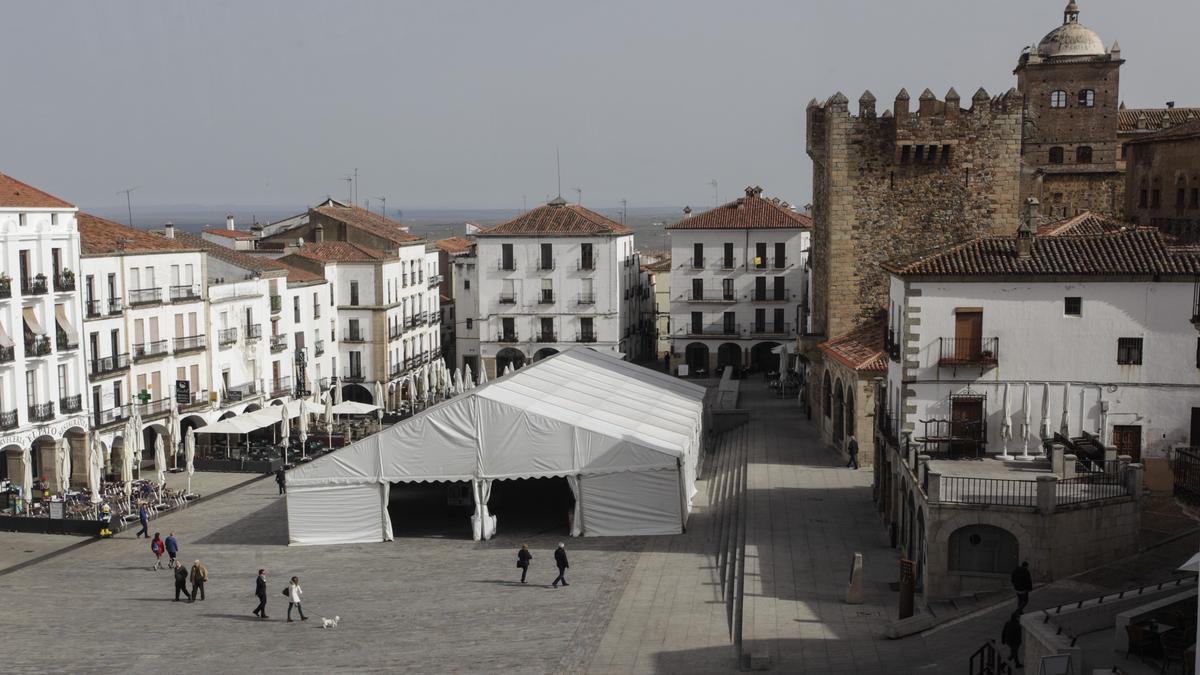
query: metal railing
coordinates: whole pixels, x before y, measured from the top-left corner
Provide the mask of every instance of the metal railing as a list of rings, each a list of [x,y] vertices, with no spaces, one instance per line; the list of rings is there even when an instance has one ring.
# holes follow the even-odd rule
[[[595,304],[595,292],[589,293],[579,293],[577,304],[588,305]]]
[[[291,379],[289,375],[272,380],[271,397],[277,397],[285,395],[291,391]]]
[[[52,350],[51,342],[47,336],[39,335],[27,335],[25,338],[25,346],[26,356],[45,356],[50,354]]]
[[[161,302],[161,288],[148,288],[146,289],[136,289],[128,290],[128,295],[129,305],[134,306],[152,304]]]
[[[582,343],[592,343],[597,342],[597,334],[593,331],[589,332],[579,332],[576,337],[576,341]]]
[[[1128,494],[1123,481],[1124,474],[1116,465],[1109,470],[1094,471],[1082,474],[1078,473],[1073,477],[1061,479],[1056,482],[1055,500],[1058,506],[1082,503],[1126,496]]]
[[[541,258],[539,256],[538,263],[538,270],[555,270],[555,260],[553,257],[549,259]]]
[[[15,359],[15,346],[4,346],[0,345],[0,363],[4,363],[13,362]]]
[[[7,282],[0,286],[0,299],[8,299],[12,297],[11,280]]]
[[[324,340],[316,340],[314,344],[314,349],[315,355],[319,356],[324,354],[325,349],[325,345]]]
[[[169,288],[169,297],[172,302],[185,302],[200,299],[200,294],[198,286],[192,285],[174,285]]]
[[[752,324],[750,332],[754,335],[787,335],[791,334],[791,323],[786,322],[774,323]]]
[[[501,292],[499,295],[499,304],[516,304],[516,292]]]
[[[539,304],[549,304],[555,302],[554,292],[553,290],[545,289],[541,289],[539,296]]]
[[[733,324],[701,325],[693,324],[684,329],[677,331],[682,334],[697,336],[708,335],[726,335],[724,336],[739,335],[741,332],[741,326],[738,322]]]
[[[104,375],[129,368],[129,353],[123,353],[121,354],[93,359],[91,363],[91,373],[93,376]]]
[[[82,411],[82,396],[78,394],[73,396],[68,396],[60,398],[59,404],[60,410],[64,413],[74,413]]]
[[[1200,505],[1200,448],[1192,447],[1180,447],[1175,450],[1173,461],[1174,491],[1175,498],[1192,505]]]
[[[246,340],[248,341],[261,339],[262,335],[262,325],[258,323],[246,325]]]
[[[287,348],[288,343],[286,334],[275,334],[270,337],[270,350],[273,352],[281,351]]]
[[[507,261],[502,258],[497,260],[497,269],[501,271],[515,271],[517,267],[515,259],[509,260]]]
[[[593,258],[581,258],[577,260],[576,269],[582,271],[590,271],[595,269],[594,260]]]
[[[366,340],[365,333],[361,329],[357,330],[347,329],[344,333],[343,342],[363,342]]]
[[[21,291],[23,295],[38,295],[48,293],[47,281],[44,275],[39,275],[32,278],[22,278],[21,283]]]
[[[889,329],[885,335],[885,350],[891,360],[896,361],[900,360],[900,347],[897,341],[897,331],[894,329]]]
[[[273,314],[282,312],[282,297],[278,295],[270,295],[270,310]]]
[[[96,318],[101,316],[101,303],[96,300],[87,300],[85,303],[85,318]]]
[[[231,345],[237,342],[238,332],[238,328],[235,327],[224,329],[218,331],[218,343],[220,347]]]
[[[557,342],[557,337],[554,331],[545,332],[547,331],[540,331],[536,337],[536,342]]]
[[[348,369],[341,380],[345,382],[362,382],[366,379],[364,373],[362,370]]]
[[[187,402],[181,402],[177,404],[181,409],[189,409],[194,406],[205,405],[210,402],[209,392],[204,390],[194,391],[189,393]]]
[[[56,346],[59,351],[67,351],[77,349],[79,345],[78,341],[72,342],[64,329],[58,328],[56,331]]]
[[[28,414],[30,421],[38,422],[52,420],[55,415],[55,407],[53,402],[48,403],[32,404],[28,406]]]
[[[144,419],[154,416],[166,414],[170,412],[171,404],[171,399],[167,398],[161,398],[138,404],[138,409],[140,416]]]
[[[698,290],[693,288],[688,292],[687,299],[690,302],[721,303],[732,303],[737,301],[736,295],[732,290],[718,289],[702,289]]]
[[[168,354],[168,341],[165,339],[141,344],[135,344],[133,348],[133,357],[135,360],[145,358],[164,356]]]
[[[124,304],[122,298],[110,298],[108,302],[108,312],[109,316],[121,314],[124,310]]]
[[[503,332],[499,334],[498,333],[497,342],[506,343],[514,343],[518,342],[518,334],[515,330],[514,332],[506,333]]]
[[[427,281],[427,288],[430,289],[437,287],[441,283],[442,279],[442,275],[430,275]]]
[[[4,411],[0,412],[0,429],[6,430],[16,428],[18,425],[18,411],[14,409],[10,411]]]
[[[174,349],[177,355],[182,352],[201,350],[205,349],[206,345],[206,336],[202,334],[192,336],[178,337],[174,339]]]
[[[694,257],[689,260],[689,265],[691,269],[696,270],[700,270],[704,269],[705,260],[702,256],[698,258]]]
[[[95,426],[100,427],[126,420],[130,415],[130,408],[129,404],[124,404],[107,409],[94,412],[93,417]]]
[[[234,402],[257,395],[257,384],[253,382],[227,387],[222,400]]]
[[[723,257],[721,260],[721,270],[731,270],[736,269],[736,259],[733,257]]]
[[[754,291],[751,299],[755,302],[786,302],[790,299],[786,289],[776,289],[772,288],[767,291],[761,292]]]
[[[973,504],[1032,507],[1037,507],[1037,481],[956,476],[940,476],[939,501],[944,503]]]
[[[74,273],[59,273],[54,275],[53,287],[56,292],[69,292],[76,290],[76,279]]]
[[[939,338],[939,366],[978,365],[983,366],[994,365],[998,364],[998,337],[989,338]]]

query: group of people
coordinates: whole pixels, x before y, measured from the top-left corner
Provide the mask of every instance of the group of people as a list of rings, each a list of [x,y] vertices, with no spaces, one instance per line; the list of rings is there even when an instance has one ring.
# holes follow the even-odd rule
[[[560,583],[565,587],[570,585],[565,578],[565,572],[570,567],[565,549],[565,544],[560,542],[555,550],[554,555],[555,563],[558,570],[558,575],[553,581],[551,586],[556,589]],[[533,558],[532,554],[529,550],[528,544],[523,544],[517,555],[517,567],[521,569],[521,576],[520,583],[525,584],[530,564]]]
[[[301,621],[305,621],[308,617],[304,614],[301,603],[301,598],[303,593],[297,576],[292,576],[289,585],[282,590],[282,594],[288,598],[287,623],[293,623],[292,614],[293,607],[297,610]],[[266,569],[259,569],[256,581],[255,594],[259,602],[251,614],[262,619],[270,619],[266,612],[267,598],[267,586]]]

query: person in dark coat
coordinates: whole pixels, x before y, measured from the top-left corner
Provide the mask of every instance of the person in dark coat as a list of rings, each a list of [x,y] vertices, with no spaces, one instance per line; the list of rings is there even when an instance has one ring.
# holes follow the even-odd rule
[[[855,435],[850,435],[848,445],[849,460],[846,466],[851,467],[857,470],[859,467],[858,459],[859,445]]]
[[[259,569],[256,581],[256,587],[255,594],[260,602],[253,611],[252,614],[262,619],[267,619],[270,617],[266,614],[267,594],[267,589],[265,569]]]
[[[670,365],[670,356],[669,352],[665,352],[663,356],[663,360],[664,372],[670,374],[671,370]]]
[[[1014,612],[1004,626],[1002,630],[1001,640],[1002,644],[1008,646],[1010,650],[1008,660],[1015,663],[1015,668],[1024,668],[1020,660],[1020,647],[1022,640],[1022,628],[1020,624],[1020,612]]]
[[[172,531],[165,540],[165,549],[169,557],[169,564],[175,562],[179,549],[179,545]]]
[[[278,486],[279,494],[281,495],[286,493],[286,480],[285,473],[283,468],[279,468],[275,473],[275,480]]]
[[[1032,579],[1028,561],[1024,561],[1011,573],[1011,581],[1017,596],[1017,614],[1022,613],[1029,600],[1029,594],[1033,587]]]
[[[565,544],[560,542],[554,554],[555,562],[558,569],[558,575],[552,583],[552,587],[556,588],[560,581],[564,587],[570,585],[565,579],[565,571],[569,566],[567,555],[565,551]]]
[[[136,533],[135,538],[141,537],[143,535],[149,538],[148,525],[149,512],[147,507],[144,502],[139,505],[139,521],[141,525],[141,529]]]
[[[174,601],[179,601],[179,595],[182,592],[189,602],[192,596],[187,589],[188,575],[188,571],[179,560],[173,560],[171,563],[174,572],[175,588],[175,596]]]
[[[198,599],[202,601],[206,598],[205,585],[209,579],[208,571],[200,560],[195,560],[191,569],[190,579],[192,584],[191,596],[190,601],[194,602]]]
[[[520,583],[526,583],[526,577],[531,559],[532,559],[532,555],[529,551],[527,544],[523,544],[517,555],[517,567],[522,569],[521,578]]]

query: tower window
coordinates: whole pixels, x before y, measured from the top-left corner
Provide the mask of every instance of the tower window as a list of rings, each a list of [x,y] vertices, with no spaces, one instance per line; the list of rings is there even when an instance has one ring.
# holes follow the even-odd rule
[[[1078,104],[1082,107],[1094,107],[1095,92],[1091,89],[1084,89],[1079,91],[1078,96]]]
[[[1062,90],[1056,90],[1051,92],[1050,97],[1050,104],[1051,108],[1067,108],[1067,93]]]
[[[1076,149],[1076,162],[1080,164],[1092,163],[1092,148],[1089,146],[1081,146]]]
[[[942,164],[946,165],[950,163],[951,153],[951,145],[947,144],[942,146],[942,154],[941,156]]]
[[[1189,208],[1195,209],[1200,207],[1200,188],[1192,187],[1190,195],[1190,203]]]
[[[1054,164],[1062,164],[1064,160],[1064,151],[1062,147],[1056,146],[1049,149],[1049,163]]]

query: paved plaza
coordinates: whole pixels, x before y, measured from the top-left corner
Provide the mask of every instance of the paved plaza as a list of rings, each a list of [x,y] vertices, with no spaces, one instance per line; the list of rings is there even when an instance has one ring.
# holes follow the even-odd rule
[[[285,504],[272,480],[258,480],[154,522],[152,530],[177,533],[184,562],[202,559],[211,572],[207,601],[173,603],[170,573],[151,571],[148,545],[128,531],[111,540],[82,544],[0,576],[0,627],[6,642],[4,669],[10,672],[121,672],[182,671],[614,673],[639,672],[717,673],[736,671],[715,561],[716,533],[703,480],[687,533],[679,536],[569,540],[571,587],[551,590],[551,550],[562,535],[555,528],[520,531],[500,512],[500,536],[489,542],[471,542],[465,516],[387,543],[314,547],[287,547]],[[746,381],[742,403],[752,414],[741,435],[748,449],[745,624],[746,652],[770,655],[775,672],[963,673],[967,657],[988,638],[997,638],[1010,602],[983,610],[903,640],[886,640],[882,633],[896,611],[896,552],[890,549],[870,498],[870,470],[850,471],[817,441],[790,401],[770,398],[760,382]],[[1102,570],[1034,591],[1033,609],[1163,577],[1161,573],[1198,544],[1194,534]],[[286,603],[280,592],[292,574],[301,576],[309,622],[285,623]],[[865,604],[846,605],[844,595],[851,555],[861,551],[866,563]],[[252,618],[254,577],[259,566],[269,568],[269,622]],[[535,554],[530,585],[516,584],[515,549],[527,541]],[[80,540],[0,533],[0,547]],[[321,630],[320,617],[341,616],[337,630]]]

